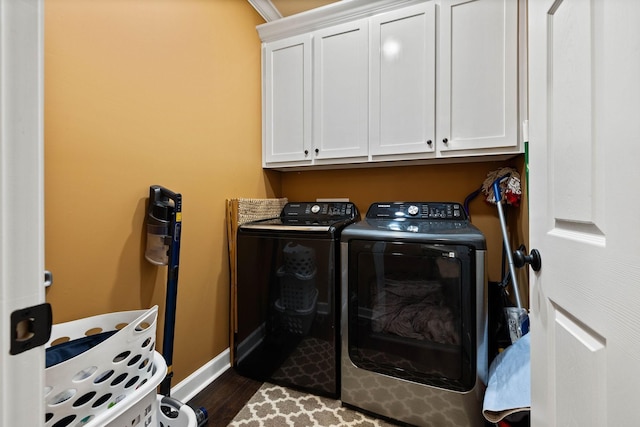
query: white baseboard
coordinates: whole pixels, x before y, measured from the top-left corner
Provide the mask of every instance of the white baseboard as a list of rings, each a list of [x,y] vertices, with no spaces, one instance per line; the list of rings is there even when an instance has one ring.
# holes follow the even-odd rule
[[[176,385],[171,388],[171,397],[175,398],[183,403],[187,403],[192,398],[210,384],[230,367],[230,349],[228,348]]]

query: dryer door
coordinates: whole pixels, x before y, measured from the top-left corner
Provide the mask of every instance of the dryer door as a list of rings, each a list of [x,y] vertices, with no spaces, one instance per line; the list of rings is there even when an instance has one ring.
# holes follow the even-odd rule
[[[476,379],[476,337],[475,270],[474,251],[467,246],[418,243],[352,240],[349,245],[348,291],[348,353],[352,362],[359,368],[415,382],[454,390],[467,391],[473,389]]]

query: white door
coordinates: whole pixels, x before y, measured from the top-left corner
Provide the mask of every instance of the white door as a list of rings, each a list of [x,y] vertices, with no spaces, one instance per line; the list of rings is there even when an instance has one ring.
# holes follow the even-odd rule
[[[12,331],[21,330],[14,335],[22,341],[20,346],[29,340],[29,320],[23,320],[24,329],[11,327],[11,315],[18,310],[44,303],[44,260],[43,135],[43,49],[43,1],[29,0],[0,0],[0,253],[0,426],[44,426],[44,347],[40,346],[22,353],[11,355]]]
[[[529,0],[529,47],[530,199],[531,247],[540,250],[543,268],[532,276],[531,303],[532,427],[638,426],[640,370],[640,233],[638,187],[640,180],[640,9],[640,2],[633,0]]]

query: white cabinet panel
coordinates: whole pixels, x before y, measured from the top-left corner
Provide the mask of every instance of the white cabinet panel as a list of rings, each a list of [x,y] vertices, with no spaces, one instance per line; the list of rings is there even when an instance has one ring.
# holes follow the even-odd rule
[[[264,63],[264,104],[263,108],[264,122],[264,133],[263,160],[265,164],[276,162],[299,161],[310,159],[311,135],[311,35],[303,35],[271,43],[263,47]]]
[[[368,149],[368,22],[366,19],[321,30],[313,34],[313,46],[314,66],[313,155],[315,159],[326,159],[367,156]]]
[[[367,163],[373,166],[390,161],[431,162],[465,162],[484,156],[504,159],[522,152],[523,145],[519,137],[519,122],[526,119],[526,50],[523,26],[525,0],[459,0],[421,1],[381,0],[374,2],[351,0],[333,15],[328,9],[320,14],[311,11],[291,19],[259,26],[259,32],[270,36],[263,49],[264,116],[264,167],[282,168],[316,166],[325,167]],[[289,34],[287,38],[273,40],[274,34]]]
[[[371,19],[371,33],[370,50],[371,54],[370,149],[373,156],[378,155],[433,152],[434,148],[435,128],[435,37],[436,33],[435,18],[435,4],[430,2],[376,16]]]
[[[438,126],[438,150],[445,155],[448,151],[481,149],[518,146],[518,2],[513,0],[443,0],[441,7],[440,30]]]

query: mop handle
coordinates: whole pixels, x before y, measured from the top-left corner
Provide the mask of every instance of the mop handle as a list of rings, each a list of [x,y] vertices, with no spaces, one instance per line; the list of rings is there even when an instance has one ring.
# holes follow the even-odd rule
[[[506,223],[503,210],[499,185],[499,183],[508,177],[503,177],[494,181],[493,186],[494,195],[498,210],[504,245],[507,256],[510,274],[511,276],[517,307],[522,308],[518,285],[513,258],[508,237]]]

